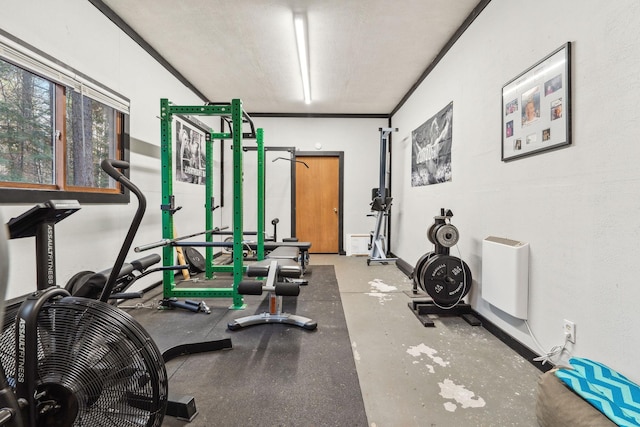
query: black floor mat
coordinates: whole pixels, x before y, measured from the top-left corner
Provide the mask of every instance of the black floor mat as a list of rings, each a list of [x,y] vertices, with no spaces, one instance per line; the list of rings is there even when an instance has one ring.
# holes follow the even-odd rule
[[[229,310],[230,299],[206,299],[212,310],[209,315],[178,310],[167,311],[139,310],[130,311],[150,333],[162,352],[173,346],[189,342],[231,338],[233,349],[182,357],[168,363],[167,370],[170,376],[169,389],[172,396],[194,396],[198,414],[190,424],[167,416],[163,426],[343,426],[368,426],[336,278],[333,266],[313,266],[314,272],[309,278],[309,285],[301,287],[299,298],[284,297],[283,311],[311,318],[319,323],[316,331],[309,331],[290,325],[277,324],[255,325],[233,332],[226,328],[230,320],[266,310],[266,296],[245,296],[246,310]]]

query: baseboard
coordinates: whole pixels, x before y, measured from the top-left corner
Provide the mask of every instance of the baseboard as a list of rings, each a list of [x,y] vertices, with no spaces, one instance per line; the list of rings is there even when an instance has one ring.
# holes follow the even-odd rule
[[[540,356],[526,346],[514,338],[475,310],[472,309],[472,314],[476,316],[482,323],[482,326],[493,335],[542,372],[546,372],[555,366],[547,361],[544,365],[540,362],[533,360]],[[396,258],[396,265],[400,271],[401,271],[410,278],[412,278],[413,272],[413,266],[401,258],[394,254],[391,255]]]
[[[480,319],[484,328],[496,337],[542,372],[548,371],[555,366],[549,362],[543,364],[540,362],[532,360],[540,356],[526,346],[508,334],[475,310],[472,310],[473,314]]]
[[[400,271],[401,271],[410,278],[412,279],[413,275],[414,266],[408,263],[404,260],[398,257],[394,254],[390,252],[390,257],[397,258],[396,263],[396,265]]]

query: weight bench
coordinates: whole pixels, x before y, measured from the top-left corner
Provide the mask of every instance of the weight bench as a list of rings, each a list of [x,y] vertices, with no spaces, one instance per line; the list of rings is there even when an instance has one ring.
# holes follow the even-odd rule
[[[283,323],[301,327],[308,330],[313,330],[317,328],[317,323],[311,319],[301,316],[282,312],[282,296],[298,296],[300,291],[298,283],[285,282],[285,278],[299,278],[303,269],[296,262],[290,259],[265,259],[247,267],[246,273],[248,277],[267,277],[266,282],[258,281],[243,281],[238,284],[238,293],[244,295],[261,295],[264,291],[268,291],[269,311],[236,319],[228,323],[228,329],[232,331],[248,326],[271,323]]]
[[[142,298],[145,292],[152,287],[141,291],[125,292],[137,280],[151,273],[167,270],[178,270],[186,267],[181,265],[171,266],[165,266],[149,269],[153,265],[161,261],[161,256],[155,253],[135,260],[128,263],[124,263],[119,273],[109,298],[112,301]],[[95,300],[99,299],[113,269],[109,268],[99,272],[82,271],[71,277],[64,287],[71,295]],[[179,308],[186,309],[193,312],[203,312],[210,315],[210,310],[204,301],[198,302],[191,300],[179,301],[175,298],[167,298],[160,302],[160,307]]]
[[[289,258],[299,262],[302,269],[301,275],[305,273],[309,256],[309,251],[311,246],[311,242],[299,242],[294,237],[289,239],[285,239],[281,242],[265,242],[264,247],[267,252],[266,258],[275,258],[280,259],[285,258]],[[295,258],[291,258],[291,257],[295,250]],[[275,251],[276,255],[272,255]]]
[[[71,295],[93,299],[99,298],[113,269],[109,268],[99,272],[87,271],[79,272],[70,278],[65,287],[65,288]],[[162,258],[157,254],[152,254],[128,263],[124,263],[117,277],[116,283],[109,299],[116,299],[140,297],[142,295],[120,293],[138,278],[137,276],[143,274],[147,268],[159,262]]]
[[[298,250],[300,254],[298,260],[303,273],[306,271],[309,257],[309,251],[311,246],[311,242],[299,242],[292,239],[288,239],[285,241],[280,242],[264,241],[264,249],[267,254],[271,253],[282,247],[287,248],[294,248]],[[234,248],[234,241],[214,242],[204,242],[182,241],[173,241],[170,246],[179,247],[211,247]],[[258,249],[258,244],[253,241],[243,241],[242,246],[256,252]],[[138,250],[145,250],[155,246],[148,246],[143,249]]]
[[[292,246],[281,246],[276,248],[270,252],[265,256],[265,259],[287,260],[294,261],[294,263],[298,261],[300,257],[300,252],[299,248]],[[308,281],[304,279],[298,278],[288,277],[284,277],[284,281],[292,283],[296,283],[300,285],[307,285]],[[299,277],[304,274],[303,268],[301,268]]]

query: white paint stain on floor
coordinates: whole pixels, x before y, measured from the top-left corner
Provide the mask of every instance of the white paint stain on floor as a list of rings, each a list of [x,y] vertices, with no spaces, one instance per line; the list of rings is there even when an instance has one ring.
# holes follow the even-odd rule
[[[457,406],[455,403],[451,402],[445,402],[444,405],[445,409],[450,412],[454,412],[457,408]]]
[[[375,279],[372,281],[367,282],[370,286],[371,292],[365,294],[367,295],[378,298],[380,304],[384,306],[384,302],[392,300],[392,296],[387,294],[390,292],[397,291],[398,287],[386,284],[379,279]]]
[[[372,290],[375,290],[379,292],[390,292],[395,291],[398,289],[396,286],[385,284],[382,280],[378,279],[374,279],[373,281],[369,281],[368,283],[371,287]]]
[[[352,342],[352,346],[354,358],[355,361],[360,361],[360,357],[359,353],[356,348],[357,346],[356,342]]]
[[[380,304],[383,305],[387,301],[391,301],[392,299],[393,298],[389,295],[384,293],[378,292],[370,292],[365,294],[369,296],[378,298]]]
[[[479,396],[475,397],[475,393],[466,389],[464,385],[457,385],[449,379],[445,379],[444,382],[439,382],[438,384],[441,390],[439,394],[446,399],[452,399],[463,408],[475,408],[484,407],[486,403],[483,398]],[[444,406],[447,411],[454,412],[458,406],[452,402],[445,402]]]
[[[435,363],[443,367],[448,366],[450,362],[444,360],[440,357],[435,355],[439,352],[438,351],[425,345],[424,343],[414,346],[410,346],[406,351],[411,355],[415,357],[419,357],[423,354],[429,357]],[[432,365],[427,365],[430,372],[434,369]]]

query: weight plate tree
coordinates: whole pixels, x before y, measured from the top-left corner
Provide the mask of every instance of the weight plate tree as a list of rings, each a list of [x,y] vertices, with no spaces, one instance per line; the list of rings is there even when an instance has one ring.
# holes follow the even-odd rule
[[[469,293],[472,283],[472,276],[471,271],[467,264],[459,258],[449,254],[449,248],[455,246],[459,239],[459,233],[456,227],[449,223],[453,213],[449,210],[441,209],[441,215],[434,217],[435,221],[429,228],[427,232],[428,240],[435,245],[434,251],[424,254],[417,262],[413,272],[414,290],[418,287],[430,296],[435,304],[443,308],[450,308],[455,306]]]

